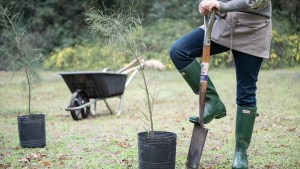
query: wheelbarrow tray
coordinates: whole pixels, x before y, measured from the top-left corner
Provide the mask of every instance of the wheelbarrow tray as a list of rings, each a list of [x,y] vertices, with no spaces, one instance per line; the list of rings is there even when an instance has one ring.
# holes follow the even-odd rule
[[[124,92],[127,76],[126,74],[115,73],[111,72],[96,72],[91,71],[87,72],[86,71],[84,72],[72,72],[60,73],[60,74],[64,80],[68,87],[71,92],[72,93],[73,93],[77,90],[79,90],[83,91],[87,94],[89,98],[107,98],[115,96],[122,95]]]

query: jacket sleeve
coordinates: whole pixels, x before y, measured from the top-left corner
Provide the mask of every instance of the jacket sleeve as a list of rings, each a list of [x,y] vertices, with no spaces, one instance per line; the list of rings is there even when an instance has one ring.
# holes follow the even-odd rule
[[[233,11],[250,10],[261,10],[265,8],[271,1],[272,0],[230,0],[232,1],[225,2],[219,1],[220,3],[220,13],[232,12]]]

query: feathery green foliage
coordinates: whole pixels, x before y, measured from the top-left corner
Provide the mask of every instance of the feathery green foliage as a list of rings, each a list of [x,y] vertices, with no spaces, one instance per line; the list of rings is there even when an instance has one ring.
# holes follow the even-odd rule
[[[2,37],[0,45],[0,52],[3,56],[1,62],[5,62],[8,66],[9,70],[13,71],[21,77],[23,78],[24,82],[24,87],[28,92],[28,113],[31,114],[31,92],[33,85],[37,84],[40,80],[39,76],[36,69],[39,67],[41,59],[40,50],[34,48],[31,42],[31,37],[27,36],[26,32],[22,23],[20,19],[21,14],[11,14],[7,8],[0,6],[0,27],[2,28],[1,32],[3,36]]]
[[[151,95],[149,89],[149,83],[146,78],[144,71],[143,66],[139,57],[142,56],[143,52],[147,49],[143,42],[144,36],[144,29],[142,23],[142,19],[138,16],[137,12],[134,7],[134,0],[129,0],[125,2],[127,5],[123,9],[119,9],[115,11],[109,11],[106,13],[92,9],[88,10],[85,14],[87,23],[91,32],[96,36],[100,36],[102,39],[107,41],[110,45],[115,46],[115,50],[117,50],[124,53],[124,56],[133,56],[138,62],[141,67],[140,72],[143,80],[143,84],[142,89],[145,91],[146,97],[145,103],[148,109],[149,118],[145,119],[150,121],[150,136],[152,136],[153,130],[153,117],[152,119],[155,94]],[[143,113],[145,116],[147,114]]]
[[[110,11],[106,13],[93,9],[88,10],[85,14],[86,14],[86,21],[88,25],[90,30],[94,36],[100,36],[101,40],[106,40],[109,44],[117,47],[116,50],[121,50],[124,54],[136,56],[145,49],[145,45],[141,42],[144,36],[144,30],[142,24],[142,19],[131,9],[129,4],[128,10],[122,10],[120,9],[116,11]]]

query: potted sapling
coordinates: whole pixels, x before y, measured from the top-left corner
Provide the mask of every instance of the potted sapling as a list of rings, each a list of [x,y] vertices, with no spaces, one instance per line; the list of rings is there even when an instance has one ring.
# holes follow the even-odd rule
[[[138,149],[139,169],[145,169],[149,168],[153,169],[158,168],[171,169],[175,169],[176,153],[176,134],[168,131],[155,131],[153,125],[153,111],[156,94],[156,90],[152,93],[149,89],[149,83],[146,77],[143,65],[143,61],[140,57],[147,48],[143,42],[144,34],[144,28],[142,23],[142,19],[138,16],[136,11],[127,0],[127,6],[121,10],[116,10],[111,12],[107,11],[105,13],[102,11],[98,11],[94,9],[89,10],[85,13],[88,26],[93,35],[106,40],[110,45],[114,45],[116,50],[120,50],[126,55],[134,56],[140,66],[140,72],[142,79],[142,88],[145,94],[145,102],[147,109],[147,113],[143,113],[149,126],[145,128],[146,131],[138,133]]]
[[[8,9],[0,5],[0,16],[1,38],[3,41],[0,46],[0,52],[5,58],[8,63],[9,70],[13,71],[16,76],[23,80],[23,86],[26,92],[27,96],[27,102],[28,110],[26,114],[20,112],[17,118],[18,123],[18,127],[20,146],[24,148],[42,148],[46,146],[45,121],[45,114],[33,114],[31,109],[32,105],[32,89],[36,84],[40,82],[40,77],[37,72],[37,69],[40,65],[41,57],[40,50],[36,49],[32,44],[32,38],[26,34],[25,24],[22,25],[21,18],[22,18],[20,14],[14,14],[10,13]]]

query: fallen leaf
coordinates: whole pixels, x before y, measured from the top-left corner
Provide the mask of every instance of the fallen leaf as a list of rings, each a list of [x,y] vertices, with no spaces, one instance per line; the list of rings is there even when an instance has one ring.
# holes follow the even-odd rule
[[[297,128],[288,128],[287,131],[294,132],[296,129]]]
[[[49,167],[50,166],[50,162],[46,161],[42,161],[44,162],[41,162],[41,165],[45,167]]]
[[[65,160],[67,159],[68,155],[64,154],[64,155],[59,156],[59,159],[60,161]]]
[[[271,164],[266,164],[265,167],[268,168],[272,168],[274,166]]]
[[[21,158],[23,159],[19,160],[19,162],[27,164],[25,163],[29,163],[29,160],[26,158]]]
[[[6,169],[7,168],[11,167],[11,165],[9,164],[0,164],[0,168]]]
[[[288,147],[287,145],[281,144],[277,144],[276,143],[275,148]]]
[[[182,122],[182,120],[181,119],[177,119],[176,122]]]
[[[131,147],[133,146],[129,143],[123,142],[118,142],[117,145],[123,148],[126,148]]]
[[[119,161],[119,164],[125,164],[127,167],[128,168],[132,167],[132,165],[128,163],[130,162],[126,159],[122,159],[124,160]]]
[[[28,161],[35,160],[40,161],[43,157],[47,156],[46,155],[39,153],[34,153],[30,154],[25,157]]]
[[[121,151],[117,151],[113,153],[113,154],[117,155],[121,153]]]
[[[128,164],[130,162],[126,159],[124,159],[123,158],[122,163]]]

